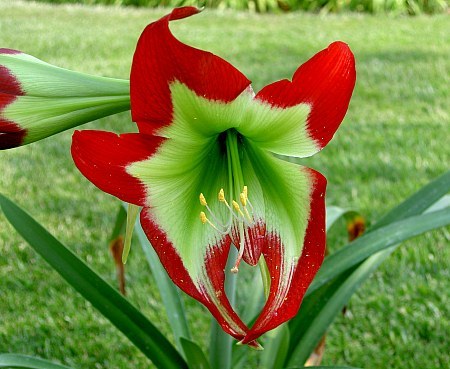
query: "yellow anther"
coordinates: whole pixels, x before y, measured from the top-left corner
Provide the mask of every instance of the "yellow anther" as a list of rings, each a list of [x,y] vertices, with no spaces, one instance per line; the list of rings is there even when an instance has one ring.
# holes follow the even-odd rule
[[[244,192],[243,191],[240,195],[240,200],[241,204],[245,207],[247,202],[247,199]]]
[[[203,224],[205,224],[209,221],[208,220],[206,216],[205,212],[201,211],[203,212],[200,212],[200,219]]]
[[[220,202],[224,202],[226,201],[225,198],[224,192],[223,188],[221,188],[218,194],[218,199]]]
[[[243,189],[243,193],[245,197],[245,199],[248,199],[248,190],[247,186],[244,186]]]
[[[239,204],[235,201],[233,200],[232,204],[234,208],[239,214],[240,215],[244,218],[245,216],[243,212],[241,210]]]
[[[207,204],[206,200],[203,194],[204,193],[200,193],[199,197],[200,203],[202,206],[206,206]]]

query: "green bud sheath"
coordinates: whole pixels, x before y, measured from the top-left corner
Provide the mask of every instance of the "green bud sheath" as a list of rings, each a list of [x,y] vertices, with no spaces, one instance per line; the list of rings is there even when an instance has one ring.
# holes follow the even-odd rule
[[[33,142],[87,122],[130,109],[129,82],[124,80],[93,76],[68,70],[51,65],[31,56],[18,51],[7,49],[0,49],[0,149],[8,149]]]

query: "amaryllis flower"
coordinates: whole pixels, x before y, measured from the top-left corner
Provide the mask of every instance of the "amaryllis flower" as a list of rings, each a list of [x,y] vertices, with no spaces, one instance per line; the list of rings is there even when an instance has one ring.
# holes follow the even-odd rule
[[[93,76],[56,67],[19,51],[8,49],[0,49],[0,149],[7,149],[30,143],[84,123],[129,109],[129,81],[123,80]]]
[[[174,283],[209,309],[225,331],[243,343],[257,346],[256,340],[260,335],[293,317],[298,311],[302,298],[323,260],[325,247],[325,178],[314,170],[278,159],[273,154],[301,157],[309,156],[320,150],[329,142],[345,115],[355,83],[354,58],[347,45],[337,41],[298,68],[291,81],[283,80],[270,84],[255,95],[248,79],[230,64],[213,54],[193,48],[178,41],[169,31],[169,21],[183,18],[199,12],[196,8],[184,6],[146,27],[138,43],[131,70],[131,112],[140,132],[119,135],[100,131],[78,131],[73,135],[72,155],[79,170],[99,188],[127,202],[142,206],[141,221],[146,234]],[[253,266],[261,260],[265,262],[270,275],[270,287],[267,300],[254,324],[250,328],[241,320],[230,304],[224,289],[225,276],[232,277],[225,267],[231,244],[239,249],[233,272],[237,272],[241,261]]]

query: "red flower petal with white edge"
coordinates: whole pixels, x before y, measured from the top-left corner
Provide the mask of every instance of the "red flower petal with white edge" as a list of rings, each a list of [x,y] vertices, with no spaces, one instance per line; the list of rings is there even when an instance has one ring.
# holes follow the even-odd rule
[[[198,95],[210,100],[216,100],[226,103],[232,101],[248,87],[250,82],[246,77],[229,63],[213,54],[186,45],[177,40],[170,31],[168,22],[190,16],[200,11],[194,7],[184,7],[173,10],[170,14],[147,26],[141,35],[134,55],[130,79],[130,86],[132,118],[138,125],[140,131],[146,133],[154,133],[154,131],[171,123],[173,110],[170,89],[170,84],[176,81],[181,82]]]
[[[287,108],[306,103],[311,109],[307,119],[306,128],[309,136],[316,142],[319,149],[323,148],[331,139],[345,116],[354,88],[356,80],[355,62],[353,54],[347,45],[342,42],[334,42],[326,49],[318,53],[298,68],[293,77],[292,81],[282,80],[266,86],[256,95],[256,99],[266,102],[275,107]]]

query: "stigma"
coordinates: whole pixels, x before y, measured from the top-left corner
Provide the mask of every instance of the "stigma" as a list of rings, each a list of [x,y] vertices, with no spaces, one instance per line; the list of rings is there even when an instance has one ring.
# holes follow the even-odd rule
[[[200,211],[200,220],[202,224],[210,226],[221,235],[229,235],[232,241],[236,246],[239,244],[238,256],[234,265],[230,271],[233,273],[238,273],[239,269],[239,265],[243,256],[246,237],[248,240],[248,228],[256,223],[252,214],[253,208],[248,198],[248,187],[243,185],[243,189],[238,198],[239,202],[230,198],[231,206],[226,199],[223,187],[219,190],[217,198],[219,202],[223,204],[228,210],[229,216],[227,222],[223,222],[212,211],[203,193],[200,193],[199,198],[200,204],[205,207],[211,219],[208,218],[205,211]],[[234,237],[232,232],[233,226],[238,229],[239,238],[238,240]]]

